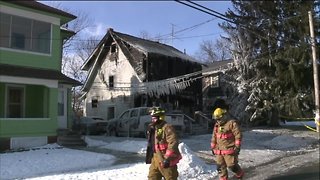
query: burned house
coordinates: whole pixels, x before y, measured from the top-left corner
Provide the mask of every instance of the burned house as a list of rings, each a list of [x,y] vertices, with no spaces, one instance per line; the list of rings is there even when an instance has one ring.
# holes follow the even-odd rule
[[[180,110],[187,114],[192,115],[195,110],[201,109],[202,105],[202,81],[198,76],[202,69],[201,64],[197,62],[191,57],[171,46],[157,42],[140,38],[114,31],[113,29],[108,29],[106,34],[99,43],[91,55],[83,65],[82,69],[88,71],[88,75],[82,90],[84,102],[84,115],[89,116],[100,116],[106,119],[111,119],[126,109],[141,106],[161,106],[169,111]]]
[[[202,109],[204,113],[208,113],[211,114],[213,105],[216,99],[226,99],[229,95],[229,91],[230,91],[223,83],[223,78],[225,71],[229,69],[233,62],[233,59],[228,59],[230,60],[216,61],[207,65],[207,67],[203,68],[203,72],[202,85],[203,105]]]

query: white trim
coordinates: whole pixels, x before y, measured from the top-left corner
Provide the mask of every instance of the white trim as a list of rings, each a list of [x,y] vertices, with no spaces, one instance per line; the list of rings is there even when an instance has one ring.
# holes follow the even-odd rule
[[[4,13],[18,16],[32,19],[37,20],[54,24],[60,26],[60,19],[54,17],[32,12],[20,9],[14,8],[8,6],[2,5],[0,5],[0,12]]]
[[[71,88],[74,86],[67,84],[59,83],[58,88],[64,88],[69,89],[67,88]]]
[[[6,84],[5,89],[5,102],[4,109],[5,109],[4,113],[4,117],[7,117],[8,115],[8,111],[7,113],[8,109],[8,88],[13,87],[18,87],[23,89],[22,100],[23,101],[22,104],[22,118],[26,117],[25,116],[25,101],[26,103],[25,99],[26,97],[25,92],[26,94],[25,90],[25,86],[23,85],[10,84]]]
[[[26,84],[38,85],[42,85],[46,86],[50,88],[58,88],[58,80],[39,79],[35,78],[16,77],[12,76],[6,76],[0,75],[0,82],[9,83]]]
[[[47,138],[47,136],[41,136],[37,137],[14,137],[10,138],[10,149],[28,148],[36,147],[46,145],[48,143]]]
[[[43,53],[27,50],[21,50],[12,48],[0,47],[0,50],[5,50],[14,52],[25,53],[39,55],[46,56],[50,57],[52,54],[50,50],[50,53],[46,54],[48,53]],[[52,46],[51,44],[51,48],[52,50]],[[10,39],[11,41],[11,38]]]

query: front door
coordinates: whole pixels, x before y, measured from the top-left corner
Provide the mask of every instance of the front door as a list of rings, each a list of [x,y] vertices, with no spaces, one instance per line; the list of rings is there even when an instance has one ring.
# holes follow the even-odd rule
[[[59,88],[58,93],[58,128],[61,129],[66,129],[67,127],[67,89],[65,88]]]

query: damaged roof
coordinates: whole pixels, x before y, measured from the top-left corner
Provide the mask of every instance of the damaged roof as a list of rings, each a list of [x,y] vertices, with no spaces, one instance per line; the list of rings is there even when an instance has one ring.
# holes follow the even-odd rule
[[[196,63],[196,60],[190,56],[189,56],[185,54],[173,47],[162,43],[145,39],[140,38],[126,34],[120,33],[121,32],[112,31],[113,34],[117,36],[124,41],[130,44],[130,45],[147,53],[152,53],[159,54],[167,56],[179,58],[184,60],[195,61]]]
[[[84,70],[88,70],[90,65],[94,64],[91,62],[95,59],[97,51],[101,45],[111,38],[114,37],[118,39],[143,52],[146,54],[151,53],[158,54],[175,58],[178,58],[182,60],[185,60],[197,63],[199,63],[197,60],[173,47],[165,44],[154,41],[149,40],[140,38],[126,34],[114,31],[111,27],[106,34],[99,43],[96,48],[91,55],[83,65],[82,68]]]

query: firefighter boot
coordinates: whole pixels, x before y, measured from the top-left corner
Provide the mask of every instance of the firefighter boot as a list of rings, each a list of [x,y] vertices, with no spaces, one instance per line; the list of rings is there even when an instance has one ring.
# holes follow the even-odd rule
[[[241,180],[242,179],[244,175],[244,171],[242,170],[239,171],[239,172],[234,175],[234,177]]]

